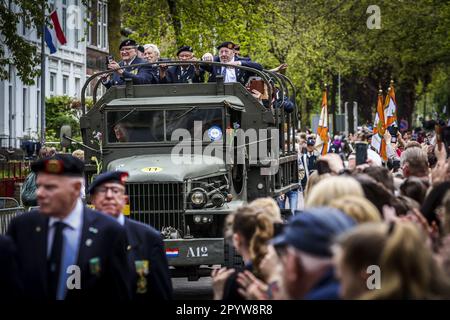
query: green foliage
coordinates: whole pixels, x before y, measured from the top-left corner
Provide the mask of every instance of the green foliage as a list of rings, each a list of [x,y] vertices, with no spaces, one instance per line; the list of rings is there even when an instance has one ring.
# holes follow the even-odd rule
[[[79,124],[80,110],[76,107],[77,101],[70,97],[66,96],[55,96],[46,99],[46,141],[60,141],[60,128],[64,125],[70,125],[72,129],[72,138],[81,141],[81,133]]]
[[[42,11],[43,0],[30,1],[26,0],[11,0],[0,2],[0,26],[1,24],[0,35],[2,38],[2,44],[0,47],[0,80],[7,79],[9,75],[8,68],[11,64],[16,67],[18,75],[25,84],[33,84],[36,77],[41,71],[36,69],[40,61],[40,56],[34,43],[25,40],[17,30],[17,27],[21,21],[29,31],[30,28],[36,28],[41,31],[43,26]],[[20,8],[15,11],[11,9],[15,7]]]

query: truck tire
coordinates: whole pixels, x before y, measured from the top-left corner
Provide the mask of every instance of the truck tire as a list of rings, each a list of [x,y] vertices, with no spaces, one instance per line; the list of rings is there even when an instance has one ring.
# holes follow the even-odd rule
[[[235,249],[232,245],[225,242],[224,249],[224,266],[228,268],[242,268],[244,265],[242,257],[237,253]]]

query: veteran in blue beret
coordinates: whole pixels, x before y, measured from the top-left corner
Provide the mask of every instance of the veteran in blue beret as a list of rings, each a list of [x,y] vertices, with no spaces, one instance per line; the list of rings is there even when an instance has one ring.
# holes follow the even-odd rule
[[[230,67],[223,66],[204,66],[205,70],[211,73],[211,75],[208,81],[211,82],[216,82],[218,76],[223,76],[225,83],[236,82],[241,82],[245,87],[250,77],[255,75],[254,73],[242,69],[231,67],[234,65],[239,66],[243,66],[253,68],[259,70],[263,70],[261,64],[254,62],[247,58],[243,58],[236,55],[234,50],[235,44],[230,41],[226,41],[217,46],[217,49],[219,53],[218,57],[214,58],[214,61],[219,62],[230,65]]]
[[[179,65],[175,65],[170,67],[166,70],[165,68],[160,68],[160,73],[161,83],[204,83],[204,75],[205,71],[197,64],[189,64],[183,65]],[[184,45],[178,48],[176,55],[179,61],[191,61],[196,60],[194,56],[194,51],[192,47]]]
[[[103,75],[101,82],[107,88],[118,85],[125,85],[125,79],[131,79],[134,84],[145,84],[158,83],[158,79],[155,70],[150,66],[135,66],[135,65],[147,63],[146,60],[138,57],[138,46],[135,40],[127,39],[123,41],[119,46],[121,61],[117,62],[113,59],[109,59],[107,65],[107,69],[117,70],[112,75],[112,77],[108,74]],[[127,66],[127,68],[119,69],[119,68]]]
[[[128,200],[125,187],[128,176],[128,173],[123,171],[114,171],[110,172],[106,172],[96,177],[89,189],[91,196],[91,201],[95,208],[114,218],[117,222],[125,228],[129,245],[128,248],[128,256],[129,262],[135,272],[131,284],[133,288],[133,299],[141,301],[158,300],[168,300],[172,299],[172,285],[169,273],[169,269],[162,238],[160,233],[152,227],[127,218],[123,215],[123,210]]]
[[[130,280],[132,273],[127,260],[127,241],[125,229],[113,219],[99,212],[92,210],[85,206],[80,198],[84,165],[81,160],[71,155],[58,154],[50,158],[40,159],[32,164],[31,168],[36,174],[37,191],[36,192],[39,209],[12,219],[7,234],[13,241],[17,251],[17,258],[23,285],[24,298],[35,300],[87,300],[91,301],[99,299],[112,300],[127,300],[131,298]]]
[[[281,260],[284,268],[283,281],[289,299],[334,300],[339,298],[339,284],[335,277],[332,256],[332,245],[335,238],[339,235],[354,227],[356,223],[352,218],[337,209],[326,207],[310,208],[298,213],[291,219],[284,229],[282,234],[273,239],[271,243],[282,256]]]

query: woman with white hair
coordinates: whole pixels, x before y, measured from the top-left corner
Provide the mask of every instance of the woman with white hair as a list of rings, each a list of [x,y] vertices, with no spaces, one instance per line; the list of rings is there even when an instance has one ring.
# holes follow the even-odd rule
[[[153,63],[158,61],[160,57],[160,52],[158,48],[155,44],[145,44],[144,47],[144,54],[145,60],[146,58],[149,63]]]

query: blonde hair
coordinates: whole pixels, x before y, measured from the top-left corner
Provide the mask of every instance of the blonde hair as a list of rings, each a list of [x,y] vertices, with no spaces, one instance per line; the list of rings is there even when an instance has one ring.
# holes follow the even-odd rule
[[[450,285],[443,272],[434,259],[431,251],[427,245],[425,235],[411,222],[403,221],[385,227],[386,232],[384,233],[385,243],[380,259],[379,266],[383,273],[381,279],[381,288],[378,290],[373,290],[362,296],[363,299],[425,299],[450,298]]]
[[[351,177],[337,176],[332,176],[318,182],[306,196],[305,207],[309,207],[328,206],[331,201],[339,198],[346,195],[354,195],[364,197],[364,193],[362,188],[358,181]]]
[[[255,275],[259,276],[261,273],[260,264],[267,252],[267,244],[270,239],[273,238],[274,230],[272,218],[263,210],[258,210],[247,205],[236,210],[234,214],[232,231],[242,236],[244,242],[248,247],[254,269]]]
[[[73,156],[81,160],[84,160],[84,151],[80,149],[76,149],[78,150],[73,151],[72,156]]]
[[[371,222],[381,222],[382,220],[381,215],[379,211],[371,202],[364,198],[359,196],[351,195],[345,195],[345,196],[332,200],[329,204],[330,207],[336,208],[340,210],[355,220],[358,224],[362,223]]]
[[[280,209],[278,205],[274,199],[270,197],[267,197],[263,198],[258,198],[249,203],[249,207],[263,210],[269,216],[272,218],[273,222],[282,222],[281,213]]]
[[[306,186],[304,192],[305,199],[307,197],[314,186],[320,181],[329,177],[331,177],[331,174],[327,173],[325,174],[319,175],[317,171],[313,171],[315,172],[312,172],[307,180]]]

